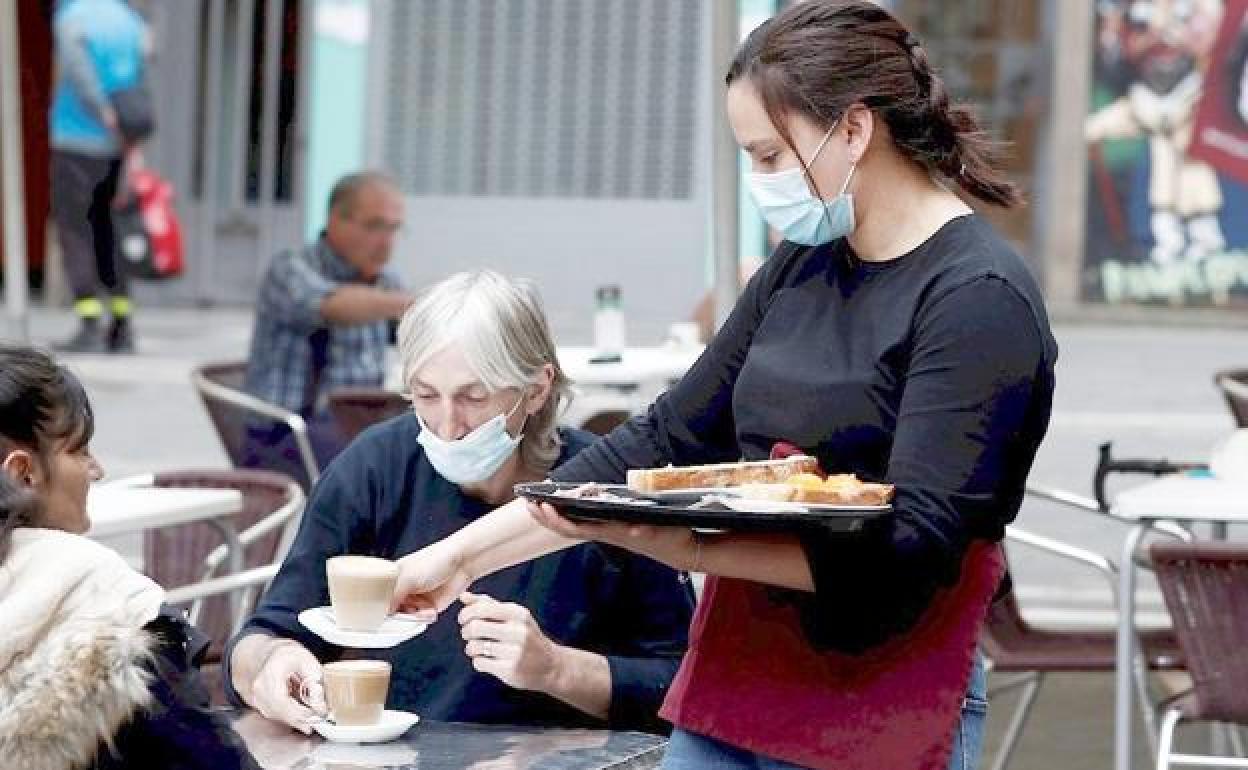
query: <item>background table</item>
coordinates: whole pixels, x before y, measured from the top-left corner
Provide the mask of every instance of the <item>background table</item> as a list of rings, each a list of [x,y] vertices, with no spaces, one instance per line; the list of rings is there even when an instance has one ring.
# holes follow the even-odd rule
[[[359,745],[328,743],[316,735],[304,736],[248,710],[233,723],[262,767],[271,770],[294,768],[305,770],[335,767],[375,767],[418,768],[422,770],[524,770],[530,768],[545,770],[641,770],[658,767],[667,741],[662,737],[643,733],[601,730],[503,726],[421,721],[400,739],[387,744]]]
[[[91,525],[87,533],[89,537],[107,540],[130,534],[139,535],[148,530],[202,521],[211,525],[220,533],[227,549],[225,562],[228,574],[238,574],[244,570],[244,552],[232,517],[243,508],[243,496],[238,490],[201,488],[160,488],[124,481],[91,485],[87,500],[87,510]],[[122,553],[137,570],[144,571],[141,539],[136,547],[138,554]],[[240,610],[237,594],[231,593],[229,597],[232,616],[238,617]]]
[[[1115,770],[1130,770],[1133,722],[1132,714],[1134,697],[1132,679],[1136,665],[1135,590],[1135,555],[1140,542],[1153,522],[1166,519],[1186,523],[1207,522],[1217,525],[1248,523],[1248,484],[1234,483],[1213,478],[1176,475],[1126,490],[1115,499],[1113,509],[1115,516],[1136,522],[1125,538],[1121,554],[1119,582],[1119,604],[1115,674]]]
[[[86,506],[92,523],[87,536],[106,537],[205,520],[215,520],[235,514],[242,509],[242,495],[238,490],[216,489],[160,488],[119,484],[97,484],[90,488]]]
[[[596,414],[616,412],[635,414],[645,409],[656,397],[684,375],[702,353],[703,345],[682,346],[670,345],[625,348],[618,361],[593,362],[599,351],[591,347],[560,347],[557,351],[561,366],[573,385],[574,395],[563,417],[564,422],[571,425],[581,425]]]
[[[565,374],[580,386],[639,387],[652,383],[666,387],[682,377],[704,350],[702,345],[690,346],[662,345],[651,347],[630,347],[623,350],[618,361],[594,362],[599,352],[593,347],[558,347],[557,354]]]

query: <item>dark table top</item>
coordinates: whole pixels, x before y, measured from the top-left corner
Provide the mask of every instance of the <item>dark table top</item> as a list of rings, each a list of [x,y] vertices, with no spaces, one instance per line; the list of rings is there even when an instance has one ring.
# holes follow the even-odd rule
[[[265,770],[347,770],[351,768],[417,768],[421,770],[524,770],[530,768],[549,770],[639,770],[659,767],[666,741],[662,737],[642,733],[601,730],[503,726],[421,721],[401,738],[390,743],[367,745],[329,743],[316,735],[304,736],[249,711],[233,723]]]

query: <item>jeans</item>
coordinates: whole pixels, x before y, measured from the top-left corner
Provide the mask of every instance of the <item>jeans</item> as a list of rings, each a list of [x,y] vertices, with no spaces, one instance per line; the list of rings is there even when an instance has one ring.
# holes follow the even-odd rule
[[[672,733],[662,764],[662,770],[800,770],[800,766],[756,754],[727,744],[715,739],[676,728]],[[953,746],[948,770],[976,770],[981,752],[984,727],[987,715],[986,678],[982,657],[977,653],[960,719],[953,735]]]

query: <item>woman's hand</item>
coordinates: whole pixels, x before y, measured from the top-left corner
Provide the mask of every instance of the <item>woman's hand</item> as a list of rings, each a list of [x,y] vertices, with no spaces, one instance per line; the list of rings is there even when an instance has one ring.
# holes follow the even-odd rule
[[[461,597],[464,605],[458,616],[466,652],[475,670],[492,675],[512,688],[547,692],[551,689],[550,678],[557,675],[560,647],[547,637],[526,608],[517,604],[500,602],[488,596],[464,592]]]
[[[300,644],[291,640],[275,640],[250,689],[250,704],[265,718],[287,725],[306,734],[311,733],[311,724],[324,718],[327,712],[322,686],[322,666],[315,656]]]
[[[529,501],[528,511],[539,524],[565,537],[607,543],[652,558],[678,570],[689,571],[695,569],[696,546],[692,531],[688,527],[672,526],[659,526],[605,522],[591,522],[573,521],[563,517],[551,504]]]
[[[400,571],[392,603],[393,610],[418,613],[440,613],[458,598],[475,578],[466,570],[461,556],[451,541],[443,540],[403,557],[398,560]]]

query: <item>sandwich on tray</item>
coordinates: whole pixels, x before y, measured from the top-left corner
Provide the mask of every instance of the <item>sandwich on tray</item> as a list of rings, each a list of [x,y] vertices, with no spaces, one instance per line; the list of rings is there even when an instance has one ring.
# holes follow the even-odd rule
[[[748,499],[847,506],[884,505],[892,501],[894,485],[860,481],[854,474],[822,475],[816,458],[801,453],[778,459],[663,468],[628,470],[627,485],[634,492],[649,493],[685,489],[731,488],[736,496]]]

